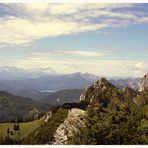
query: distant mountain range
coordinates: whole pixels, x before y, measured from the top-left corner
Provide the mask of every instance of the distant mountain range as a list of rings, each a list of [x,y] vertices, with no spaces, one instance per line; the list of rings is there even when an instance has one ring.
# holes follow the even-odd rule
[[[86,73],[79,73],[81,72],[70,74],[58,74],[51,68],[42,68],[38,69],[26,70],[20,68],[12,67],[0,67],[0,90],[9,91],[7,92],[13,93],[16,95],[25,94],[26,91],[29,90],[28,95],[27,97],[36,98],[36,99],[40,98],[40,93],[39,97],[35,95],[32,96],[32,89],[34,94],[39,93],[36,93],[42,91],[46,92],[53,91],[53,92],[62,90],[67,89],[81,89],[92,84],[97,80],[101,78],[100,77],[92,74]],[[122,89],[123,88],[127,86],[131,88],[136,89],[138,88],[138,84],[140,80],[139,78],[126,78],[122,79],[117,77],[115,78],[107,78],[108,80],[116,86]],[[30,95],[30,91],[31,89],[31,93]],[[24,91],[24,92],[21,91],[25,90]]]
[[[86,86],[91,84],[99,78],[100,77],[91,74],[85,73],[76,73],[64,75],[65,74],[58,74],[53,70],[50,68],[36,69],[30,70],[26,70],[18,68],[12,67],[0,67],[0,90],[4,90],[7,91],[12,90],[9,92],[13,92],[13,90],[28,90],[47,91],[57,91],[65,89],[75,89],[73,88],[79,89],[80,87],[80,89]]]
[[[123,79],[119,78],[121,79],[111,79],[108,81],[117,87],[121,89],[123,89],[125,87],[129,87],[135,90],[139,89],[138,88],[139,82],[140,82],[140,78],[131,78]]]

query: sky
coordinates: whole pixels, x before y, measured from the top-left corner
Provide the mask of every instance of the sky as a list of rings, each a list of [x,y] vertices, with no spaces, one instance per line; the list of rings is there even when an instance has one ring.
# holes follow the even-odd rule
[[[86,72],[98,75],[113,76],[132,76],[136,77],[143,76],[148,70],[148,4],[133,4],[129,3],[125,4],[116,3],[112,4],[99,3],[93,4],[82,3],[76,4],[68,4],[64,3],[58,4],[35,4],[31,3],[19,4],[8,4],[0,3],[0,66],[13,66],[26,69],[51,67],[58,73],[63,73]]]

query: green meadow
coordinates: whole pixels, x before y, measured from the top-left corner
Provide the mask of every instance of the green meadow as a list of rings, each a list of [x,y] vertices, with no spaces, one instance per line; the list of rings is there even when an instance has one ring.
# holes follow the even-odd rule
[[[20,130],[15,132],[13,129],[15,123],[0,123],[0,138],[1,136],[4,137],[8,136],[8,135],[7,131],[9,127],[9,130],[13,132],[13,134],[12,136],[10,132],[9,135],[9,136],[16,139],[19,138],[23,138],[25,137],[32,132],[38,127],[45,121],[44,117],[40,118],[42,119],[36,120],[31,122],[19,123],[19,126]]]

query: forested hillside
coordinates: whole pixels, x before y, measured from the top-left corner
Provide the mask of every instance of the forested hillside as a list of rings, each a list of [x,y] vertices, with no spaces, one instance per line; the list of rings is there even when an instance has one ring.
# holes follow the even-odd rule
[[[27,98],[19,97],[20,96],[15,96],[3,91],[0,91],[0,122],[11,122],[26,121],[32,119],[30,118],[38,117],[40,113],[47,111],[47,108],[43,106],[37,102],[31,99]]]

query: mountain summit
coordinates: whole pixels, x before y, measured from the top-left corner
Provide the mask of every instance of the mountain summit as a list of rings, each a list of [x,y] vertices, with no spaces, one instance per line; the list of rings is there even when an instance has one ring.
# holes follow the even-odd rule
[[[117,88],[104,78],[101,78],[101,79],[95,82],[94,84],[89,87],[84,89],[81,96],[80,97],[80,101],[85,101],[91,103],[89,104],[102,105],[105,107],[111,102],[112,102],[112,100],[117,98],[121,98],[122,94],[122,91]]]
[[[128,87],[126,87],[122,90],[118,88],[112,84],[104,78],[101,78],[101,79],[97,81],[92,85],[91,86],[84,89],[80,97],[80,101],[84,101],[91,105],[96,106],[100,106],[105,107],[110,106],[114,108],[117,108],[117,106],[125,110],[126,109],[128,108],[130,111],[131,106],[138,103],[136,97],[137,99],[138,93],[136,91]]]

